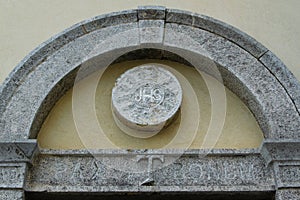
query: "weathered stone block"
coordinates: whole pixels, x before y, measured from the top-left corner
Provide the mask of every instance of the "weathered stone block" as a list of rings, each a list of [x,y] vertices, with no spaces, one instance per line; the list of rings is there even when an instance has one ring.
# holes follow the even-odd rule
[[[5,189],[13,188],[17,188],[22,189],[24,185],[25,176],[26,172],[26,165],[25,163],[13,164],[5,163],[7,164],[2,163],[1,165],[0,163],[0,188]]]
[[[167,9],[166,12],[166,22],[168,23],[172,23],[188,25],[192,25],[193,21],[193,14],[191,12],[185,11],[174,9]]]
[[[26,141],[22,141],[6,142],[0,142],[0,163],[3,162],[31,162],[31,160],[34,154],[37,149],[37,141],[35,140],[30,140]]]
[[[247,51],[255,57],[258,58],[266,52],[267,50],[265,47],[253,38],[245,33],[230,25],[210,17],[197,14],[193,14],[193,21],[192,25],[194,26],[202,29],[207,30],[221,36],[233,42],[239,46]]]
[[[3,200],[25,200],[24,195],[24,191],[22,190],[1,190],[0,188],[0,199]]]
[[[125,10],[125,11],[110,13],[111,14],[106,14],[95,17],[82,23],[84,28],[86,32],[91,32],[96,30],[99,29],[111,26],[115,26],[123,24],[131,23],[139,21],[138,20],[137,15],[137,11],[135,10]]]
[[[157,46],[152,45],[154,44],[158,44],[161,46],[162,46],[164,33],[164,21],[162,20],[140,20],[139,22],[139,26],[140,42],[142,46],[142,47],[147,48],[156,47],[157,49]]]
[[[166,23],[165,36],[164,44],[166,49],[182,55],[187,55],[184,58],[196,67],[213,76],[214,71],[210,69],[216,69],[216,76],[221,73],[224,83],[244,101],[253,112],[267,138],[293,138],[295,139],[300,138],[300,117],[292,101],[280,83],[267,68],[249,53],[233,43],[219,36],[200,29],[195,29],[190,26]],[[199,54],[215,62],[207,62],[208,68],[203,67],[198,60],[202,57]]]
[[[35,162],[28,175],[27,179],[26,188],[31,191],[39,191],[47,189],[49,191],[109,191],[146,191],[149,189],[146,185],[155,186],[157,191],[205,191],[208,187],[215,191],[243,191],[246,187],[248,191],[252,191],[271,190],[275,186],[272,170],[264,165],[263,160],[257,155],[252,155],[239,152],[239,156],[234,156],[234,151],[223,151],[211,156],[202,157],[197,151],[191,151],[187,154],[183,154],[179,159],[176,150],[158,154],[154,152],[136,151],[131,152],[112,150],[108,151],[104,151],[94,152],[96,157],[89,156],[83,152],[78,151],[78,156],[75,150],[72,156],[65,154],[62,152],[56,155],[40,155]]]
[[[125,133],[134,137],[141,138],[149,138],[160,132],[164,128],[168,126],[172,122],[182,103],[182,91],[180,83],[174,75],[168,70],[164,69],[165,65],[155,63],[138,66],[127,71],[118,78],[112,91],[112,110],[115,121],[119,128]]]
[[[275,162],[274,164],[274,168],[277,181],[277,187],[280,188],[294,188],[292,187],[300,188],[300,162],[295,161],[293,162]]]
[[[272,140],[266,139],[263,143],[261,147],[261,153],[262,155],[265,159],[267,164],[271,163],[273,161],[299,161],[300,159],[300,141],[298,140],[284,140],[280,141],[276,140]]]
[[[148,19],[146,20],[157,19],[164,20],[165,18],[165,7],[161,6],[139,6],[138,9],[138,18],[139,20],[143,20]]]
[[[286,90],[287,92],[290,96],[294,103],[297,108],[297,109],[300,114],[300,83],[292,73],[279,58],[275,56],[272,52],[269,51],[263,55],[259,60],[274,74]]]
[[[284,189],[276,191],[276,200],[299,200],[300,198],[300,189]]]

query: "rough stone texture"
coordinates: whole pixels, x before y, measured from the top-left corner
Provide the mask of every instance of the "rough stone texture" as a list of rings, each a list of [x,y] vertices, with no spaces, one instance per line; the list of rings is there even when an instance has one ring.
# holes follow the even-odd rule
[[[179,82],[175,76],[160,64],[152,63],[154,64],[146,64],[131,69],[127,71],[118,78],[114,87],[112,90],[112,106],[115,119],[120,128],[128,134],[138,137],[150,137],[160,132],[164,127],[168,125],[179,109],[182,101],[182,90]]]
[[[5,110],[6,106],[10,99],[13,95],[17,87],[21,85],[28,74],[33,71],[36,67],[45,61],[47,57],[51,55],[59,49],[66,44],[83,35],[84,33],[80,25],[75,25],[52,37],[48,40],[40,45],[23,59],[14,69],[9,76],[0,87],[0,96],[1,94],[0,103],[0,119],[2,114]],[[1,125],[1,120],[0,123]]]
[[[300,115],[300,83],[292,73],[284,64],[279,58],[275,56],[272,52],[269,51],[263,55],[260,59],[261,62],[265,65],[284,87],[296,106],[299,113]]]
[[[162,20],[139,20],[139,25],[140,39],[141,47],[145,48],[162,46],[164,34],[164,21]]]
[[[3,189],[16,188],[22,189],[24,185],[25,176],[26,172],[26,164],[24,163],[0,163],[0,189]]]
[[[191,12],[185,11],[174,9],[167,9],[166,12],[166,22],[168,23],[172,23],[188,25],[192,25],[193,23],[193,13]]]
[[[225,23],[207,16],[202,15],[180,10],[172,9],[167,9],[166,22],[181,24],[192,26],[206,30],[221,36],[235,43],[250,53],[255,57],[258,58],[268,50],[264,46],[251,37],[245,33]]]
[[[52,37],[40,45],[26,56],[15,68],[1,86],[0,91],[1,98],[0,99],[0,118],[2,114],[5,110],[6,106],[10,99],[13,95],[17,87],[21,85],[28,74],[34,70],[37,66],[47,60],[47,57],[51,55],[59,49],[70,42],[83,35],[89,32],[102,28],[126,23],[137,22],[137,10],[128,10],[126,11],[112,13],[104,15],[98,16],[89,20],[84,21],[75,25]],[[4,122],[0,120],[0,124]]]
[[[137,9],[99,16],[76,25],[45,42],[27,56],[15,69],[0,88],[0,138],[1,142],[0,187],[9,189],[0,190],[0,199],[21,199],[26,164],[33,153],[34,145],[11,141],[22,141],[30,137],[34,138],[46,116],[54,104],[73,84],[79,66],[83,67],[81,78],[97,69],[96,64],[108,65],[123,55],[133,58],[139,58],[133,52],[144,47],[139,42],[144,42],[152,48],[159,48],[152,57],[186,62],[197,67],[197,61],[205,62],[205,66],[201,70],[215,76],[218,72],[222,74],[225,84],[244,100],[256,117],[267,139],[271,138],[276,140],[266,142],[260,150],[265,161],[255,152],[215,152],[204,160],[193,152],[188,152],[176,162],[164,168],[152,171],[150,163],[158,167],[167,162],[172,155],[183,153],[164,150],[133,150],[128,159],[133,158],[135,162],[125,162],[134,164],[139,169],[146,169],[146,173],[136,174],[108,169],[86,153],[70,152],[69,156],[41,155],[37,160],[29,177],[34,177],[32,181],[26,180],[32,190],[71,191],[144,191],[148,192],[159,191],[252,191],[273,191],[279,187],[297,187],[297,189],[279,189],[276,194],[278,199],[299,199],[299,140],[300,135],[299,104],[299,83],[280,60],[254,39],[234,28],[217,20],[201,15],[159,7],[145,7]],[[103,151],[101,155],[108,155],[115,159],[125,157],[122,153]],[[274,182],[271,166],[274,166],[276,186]],[[167,30],[162,34],[164,19]],[[149,50],[142,50],[145,57]],[[21,188],[12,192],[12,187]],[[163,37],[163,45],[158,46]],[[16,161],[21,163],[6,163]]]
[[[52,42],[48,42],[46,46],[57,43],[61,44],[54,47],[55,55],[48,55],[42,48],[32,53],[31,57],[40,55],[41,61],[36,64],[28,65],[24,74],[20,69],[24,67],[22,62],[15,72],[22,73],[23,79],[14,72],[2,88],[1,107],[3,115],[0,120],[0,132],[10,133],[0,138],[27,138],[29,134],[34,137],[46,116],[56,100],[71,86],[72,78],[64,80],[77,66],[82,64],[82,60],[88,60],[90,54],[97,55],[102,53],[102,61],[111,60],[116,54],[116,58],[123,54],[138,48],[139,41],[136,42],[136,36],[139,32],[135,23],[128,23],[137,20],[137,11],[131,10],[100,17],[99,19],[109,18],[114,22],[124,24],[114,26],[111,22],[102,23],[111,25],[106,28],[98,29],[105,26],[100,25],[89,29],[87,24],[98,23],[96,18],[74,26],[72,30],[57,36],[56,38],[65,38],[69,33],[71,42],[67,44],[58,39]],[[222,73],[225,83],[245,101],[255,115],[267,137],[284,138],[299,138],[299,118],[296,114],[293,102],[282,87],[278,85],[277,77],[267,71],[261,64],[241,49],[233,52],[234,46],[230,41],[234,42],[254,55],[254,53],[246,47],[248,42],[240,43],[226,35],[238,35],[238,37],[252,39],[246,35],[237,31],[229,26],[225,29],[223,24],[208,18],[202,18],[193,14],[193,23],[189,26],[178,26],[178,24],[167,23],[168,33],[165,44],[170,45],[180,53],[189,52],[192,60],[202,55],[207,56],[220,65],[219,69]],[[214,22],[217,26],[209,25],[220,37],[212,34],[204,39],[200,37],[201,30],[190,26],[197,27],[198,20],[208,23]],[[173,22],[181,23],[178,18],[184,21],[183,16],[189,17],[190,13],[169,10],[167,15],[169,15],[167,22]],[[181,33],[186,34],[187,41],[183,38],[176,40]],[[97,29],[96,34],[82,34]],[[207,55],[207,52],[203,52],[203,46],[205,51],[209,50],[211,55]],[[173,53],[171,48],[163,49]],[[256,47],[260,45],[249,42]],[[105,40],[105,45],[99,44]],[[9,84],[17,81],[19,84]],[[36,88],[31,90],[31,84]],[[76,42],[82,40],[86,42]],[[123,33],[127,30],[128,34]],[[190,37],[194,40],[189,41]]]
[[[300,141],[298,140],[289,140],[283,141],[269,140],[265,140],[262,145],[261,148],[261,153],[264,158],[265,159],[267,164],[268,164],[273,161],[295,161],[300,160]]]
[[[80,151],[78,155],[40,155],[36,160],[28,175],[27,180],[26,187],[28,191],[40,191],[44,190],[51,191],[130,191],[191,191],[251,191],[274,190],[274,178],[271,170],[265,167],[263,160],[257,155],[248,155],[240,152],[243,156],[234,156],[232,152],[226,152],[232,156],[227,155],[213,156],[208,156],[200,159],[197,153],[184,155],[177,160],[162,168],[160,167],[175,155],[170,153],[165,155],[152,154],[147,152],[141,153],[128,152],[124,155],[116,151],[115,157],[111,157],[111,154],[106,155],[101,153],[95,158],[88,155],[84,155]],[[122,171],[113,168],[120,166],[120,162],[129,169]],[[152,164],[154,164],[149,166],[149,159],[156,157]],[[111,163],[107,165],[107,157]]]
[[[152,19],[160,19],[164,20],[165,18],[165,9],[167,8],[160,6],[139,6],[138,9],[138,18],[139,20]]]
[[[275,162],[274,165],[275,177],[276,175],[277,188],[290,188],[295,187],[300,188],[300,161],[295,161],[291,162]]]
[[[95,56],[95,52],[102,54],[108,65],[120,55],[116,51],[116,49],[126,46],[127,48],[139,44],[139,35],[137,30],[138,26],[135,22],[134,24],[121,25],[117,27],[103,29],[99,32],[95,31],[80,38],[58,50],[55,54],[49,56],[47,60],[41,64],[31,73],[27,77],[22,84],[15,92],[15,94],[7,106],[3,119],[6,122],[0,126],[0,132],[6,132],[11,134],[3,135],[1,133],[0,138],[7,138],[22,139],[27,138],[30,134],[35,135],[53,105],[64,92],[68,85],[72,87],[72,81],[64,80],[64,78],[80,65],[82,65],[87,59]],[[70,84],[55,88],[62,80],[67,82]],[[44,99],[49,95],[51,90],[52,92],[51,100],[50,98],[45,104]],[[106,52],[110,52],[111,50],[115,50],[115,53],[105,56]],[[52,91],[54,87],[57,91]],[[39,109],[42,105],[43,105],[43,109]],[[41,113],[37,113],[38,108]],[[97,66],[98,68],[105,66]],[[38,116],[38,120],[34,120]],[[54,92],[58,95],[53,95]]]
[[[239,46],[247,51],[255,57],[258,58],[266,52],[267,50],[265,47],[253,38],[245,33],[235,28],[230,25],[210,17],[197,14],[194,14],[193,19],[193,26],[207,30],[223,37],[233,42]]]
[[[145,48],[141,49],[138,49],[134,51],[129,52],[125,54],[124,54],[115,60],[114,63],[118,63],[126,61],[136,60],[145,59],[153,59],[164,60],[168,60],[184,64],[188,66],[192,66],[189,62],[182,57],[177,54],[164,50],[160,49],[150,48]]]
[[[276,191],[276,200],[299,200],[300,198],[300,189],[283,189],[285,190],[280,190]]]
[[[30,140],[26,141],[22,141],[18,142],[16,141],[11,143],[9,142],[0,142],[0,163],[3,162],[30,162],[34,154],[37,149],[37,144],[36,140]]]
[[[84,28],[86,32],[89,32],[97,30],[103,28],[111,26],[115,26],[128,23],[133,23],[138,21],[137,15],[137,11],[135,10],[126,10],[124,11],[111,13],[102,15],[92,18],[89,20],[82,22]]]
[[[0,199],[3,200],[24,200],[24,192],[21,190],[1,190],[0,188]]]
[[[282,86],[278,81],[260,62],[247,52],[231,42],[223,38],[216,35],[200,29],[195,29],[185,25],[171,24],[166,24],[164,45],[166,49],[182,55],[189,62],[196,67],[199,59],[199,53],[211,59],[218,64],[218,70],[216,74],[221,72],[225,85],[233,91],[247,104],[254,114],[267,138],[300,138],[300,119],[296,109],[292,101]],[[208,71],[217,68],[213,62],[210,68],[200,69],[213,75],[214,71]],[[186,54],[182,51],[186,49]]]

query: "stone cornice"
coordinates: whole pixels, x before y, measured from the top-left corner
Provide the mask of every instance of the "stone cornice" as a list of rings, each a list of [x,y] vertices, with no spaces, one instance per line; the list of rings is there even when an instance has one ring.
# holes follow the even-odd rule
[[[0,142],[0,163],[11,163],[26,162],[30,163],[31,162],[34,155],[38,150],[37,140],[31,139],[33,140],[20,141],[4,142]]]

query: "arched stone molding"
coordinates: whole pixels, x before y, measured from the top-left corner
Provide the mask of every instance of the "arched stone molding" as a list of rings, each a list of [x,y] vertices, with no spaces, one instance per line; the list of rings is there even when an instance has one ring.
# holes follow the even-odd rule
[[[300,181],[298,175],[298,182],[291,177],[291,181],[284,179],[280,176],[288,170],[294,173],[299,173],[300,168],[297,161],[299,160],[300,116],[300,84],[287,68],[276,56],[255,40],[246,34],[220,21],[204,16],[193,13],[161,7],[141,7],[137,9],[125,11],[99,16],[75,25],[47,41],[31,53],[19,64],[5,81],[0,90],[0,138],[3,143],[13,144],[13,151],[30,152],[27,156],[29,160],[20,160],[14,153],[8,154],[12,157],[2,162],[19,163],[30,162],[35,148],[35,138],[44,120],[54,104],[73,85],[77,70],[84,65],[90,69],[96,63],[110,63],[126,53],[145,48],[158,49],[162,53],[156,57],[165,57],[171,59],[167,52],[171,52],[180,56],[192,64],[201,61],[209,60],[217,64],[225,84],[243,100],[254,114],[264,133],[265,141],[261,148],[261,152],[267,164],[272,163],[275,172],[276,182],[273,189],[300,188]],[[2,150],[0,157],[7,156],[7,152]],[[14,189],[13,185],[1,188]],[[201,69],[210,74],[210,69]],[[20,145],[27,141],[30,145]],[[18,186],[18,190],[23,188]]]

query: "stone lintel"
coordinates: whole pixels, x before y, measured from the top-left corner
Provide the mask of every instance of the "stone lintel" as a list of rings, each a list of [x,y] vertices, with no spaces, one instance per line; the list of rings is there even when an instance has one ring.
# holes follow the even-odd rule
[[[73,191],[84,192],[103,192],[107,191],[116,192],[139,192],[156,191],[165,192],[185,191],[190,192],[213,191],[275,191],[275,184],[272,169],[266,166],[259,155],[242,154],[238,156],[228,154],[210,155],[206,156],[199,154],[184,154],[180,156],[176,154],[140,153],[116,154],[114,157],[113,154],[104,155],[106,154],[94,155],[88,154],[84,156],[84,152],[80,152],[76,155],[73,151],[73,156],[60,154],[56,155],[46,154],[40,154],[35,160],[32,168],[30,168],[26,181],[26,189],[29,191],[38,191],[69,192]]]

